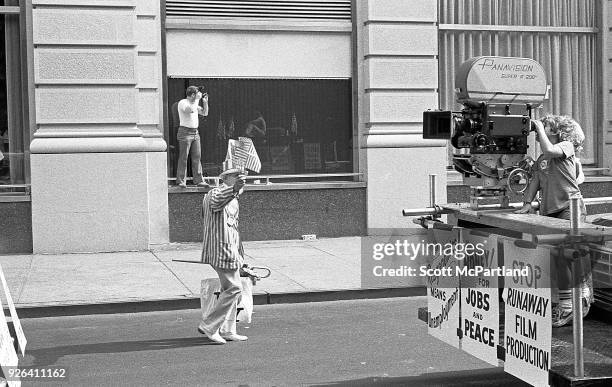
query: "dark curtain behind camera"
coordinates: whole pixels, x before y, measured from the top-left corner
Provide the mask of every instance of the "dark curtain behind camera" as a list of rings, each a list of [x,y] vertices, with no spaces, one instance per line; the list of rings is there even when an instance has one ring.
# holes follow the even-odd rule
[[[29,129],[27,125],[27,118],[28,110],[22,100],[22,91],[26,89],[24,74],[27,68],[24,57],[21,43],[19,14],[5,14],[0,27],[1,34],[0,39],[0,63],[0,130],[8,141],[8,154],[6,144],[0,141],[5,160],[0,162],[0,184],[23,184],[27,183],[25,171],[27,167],[26,148],[29,143]],[[6,0],[3,5],[19,5],[19,0]]]
[[[200,134],[202,141],[202,161],[205,171],[211,176],[219,173],[221,164],[226,155],[228,139],[244,136],[246,124],[255,117],[254,112],[259,111],[265,119],[267,128],[266,136],[255,140],[256,147],[262,162],[262,174],[328,173],[335,172],[353,172],[351,92],[349,79],[244,79],[193,78],[189,79],[170,79],[168,104],[170,123],[169,149],[178,149],[175,132],[172,128],[172,104],[184,97],[186,87],[190,85],[204,85],[209,95],[209,115],[206,121],[200,120]],[[313,147],[319,151],[320,164],[315,161]],[[230,128],[232,122],[234,129],[232,134]]]
[[[596,43],[597,37],[596,32],[563,33],[541,32],[465,31],[441,30],[439,35],[440,51],[439,64],[440,108],[458,110],[462,107],[456,103],[454,94],[455,70],[467,59],[481,55],[527,57],[538,61],[545,69],[551,89],[550,97],[539,111],[546,113],[570,115],[578,121],[584,130],[586,138],[580,157],[583,163],[595,163],[594,145],[597,134],[597,88],[593,86],[598,78],[596,69],[597,57]],[[596,0],[440,0],[439,15],[441,24],[460,24],[559,27],[596,27]],[[449,148],[449,157],[454,152]]]

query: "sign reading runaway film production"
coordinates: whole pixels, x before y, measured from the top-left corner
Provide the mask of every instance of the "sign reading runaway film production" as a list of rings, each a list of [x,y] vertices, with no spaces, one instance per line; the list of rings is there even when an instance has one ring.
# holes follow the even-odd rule
[[[427,286],[428,311],[427,320],[429,334],[459,349],[459,338],[457,334],[457,327],[459,320],[459,277],[455,275],[458,262],[454,254],[447,254],[442,250],[436,255],[432,256],[432,262],[428,267],[433,275],[426,278]],[[450,231],[436,229],[428,230],[436,243],[444,244],[449,243],[456,245],[458,241],[459,229],[457,228]]]
[[[550,267],[550,250],[543,247],[533,249],[517,247],[513,241],[504,240],[504,264],[517,268],[529,267],[529,273],[526,277],[516,276],[506,276],[504,292],[505,306],[505,359],[504,370],[530,384],[539,386],[548,385],[549,370],[551,365],[551,345],[552,335],[551,312],[552,307],[551,298]]]
[[[462,263],[463,272],[460,279],[461,289],[461,319],[460,328],[462,332],[461,348],[468,353],[493,365],[498,365],[497,348],[499,337],[499,298],[498,279],[496,275],[488,276],[477,268],[492,269],[498,268],[498,254],[497,237],[493,235],[482,235],[464,228],[462,232],[462,241],[477,246],[483,246],[483,248],[475,251],[465,257]],[[465,269],[474,271],[476,275],[469,275]]]

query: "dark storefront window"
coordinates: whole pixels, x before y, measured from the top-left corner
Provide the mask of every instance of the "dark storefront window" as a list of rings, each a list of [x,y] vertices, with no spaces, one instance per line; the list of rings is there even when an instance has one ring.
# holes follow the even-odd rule
[[[206,121],[200,120],[199,128],[202,144],[202,161],[204,173],[211,177],[219,174],[221,164],[226,155],[228,140],[244,136],[252,137],[262,163],[261,175],[321,174],[334,173],[353,173],[351,86],[350,79],[262,79],[174,78],[168,80],[168,101],[169,123],[168,137],[171,178],[176,176],[176,160],[178,153],[176,134],[177,122],[173,119],[172,104],[185,97],[185,90],[189,85],[204,86],[209,94],[209,115]],[[258,130],[246,132],[247,124],[257,116],[258,111],[265,121],[265,134]]]
[[[25,82],[26,64],[23,54],[23,42],[20,29],[19,0],[6,0],[2,5],[6,6],[2,11],[0,23],[0,193],[13,190],[18,186],[26,184],[26,163],[25,150],[29,140],[29,132],[26,128],[27,112],[27,105],[22,99]]]

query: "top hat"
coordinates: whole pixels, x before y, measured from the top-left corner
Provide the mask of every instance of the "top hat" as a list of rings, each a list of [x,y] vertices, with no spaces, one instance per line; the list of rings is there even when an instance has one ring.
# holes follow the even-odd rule
[[[222,166],[223,170],[219,176],[222,177],[229,174],[238,173],[245,173],[245,170],[243,166],[239,164],[235,163],[236,162],[232,159],[227,159],[223,162]]]

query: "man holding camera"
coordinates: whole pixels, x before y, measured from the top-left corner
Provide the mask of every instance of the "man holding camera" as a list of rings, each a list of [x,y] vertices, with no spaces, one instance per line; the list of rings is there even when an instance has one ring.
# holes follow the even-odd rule
[[[201,87],[189,86],[186,90],[186,98],[178,102],[178,111],[180,124],[177,134],[177,139],[179,143],[179,156],[177,166],[177,171],[176,182],[179,187],[186,188],[187,162],[190,155],[191,157],[193,180],[194,185],[204,187],[209,185],[203,181],[201,158],[201,143],[198,130],[199,124],[199,116],[208,117],[208,96]],[[203,103],[201,107],[199,104],[201,99]]]

